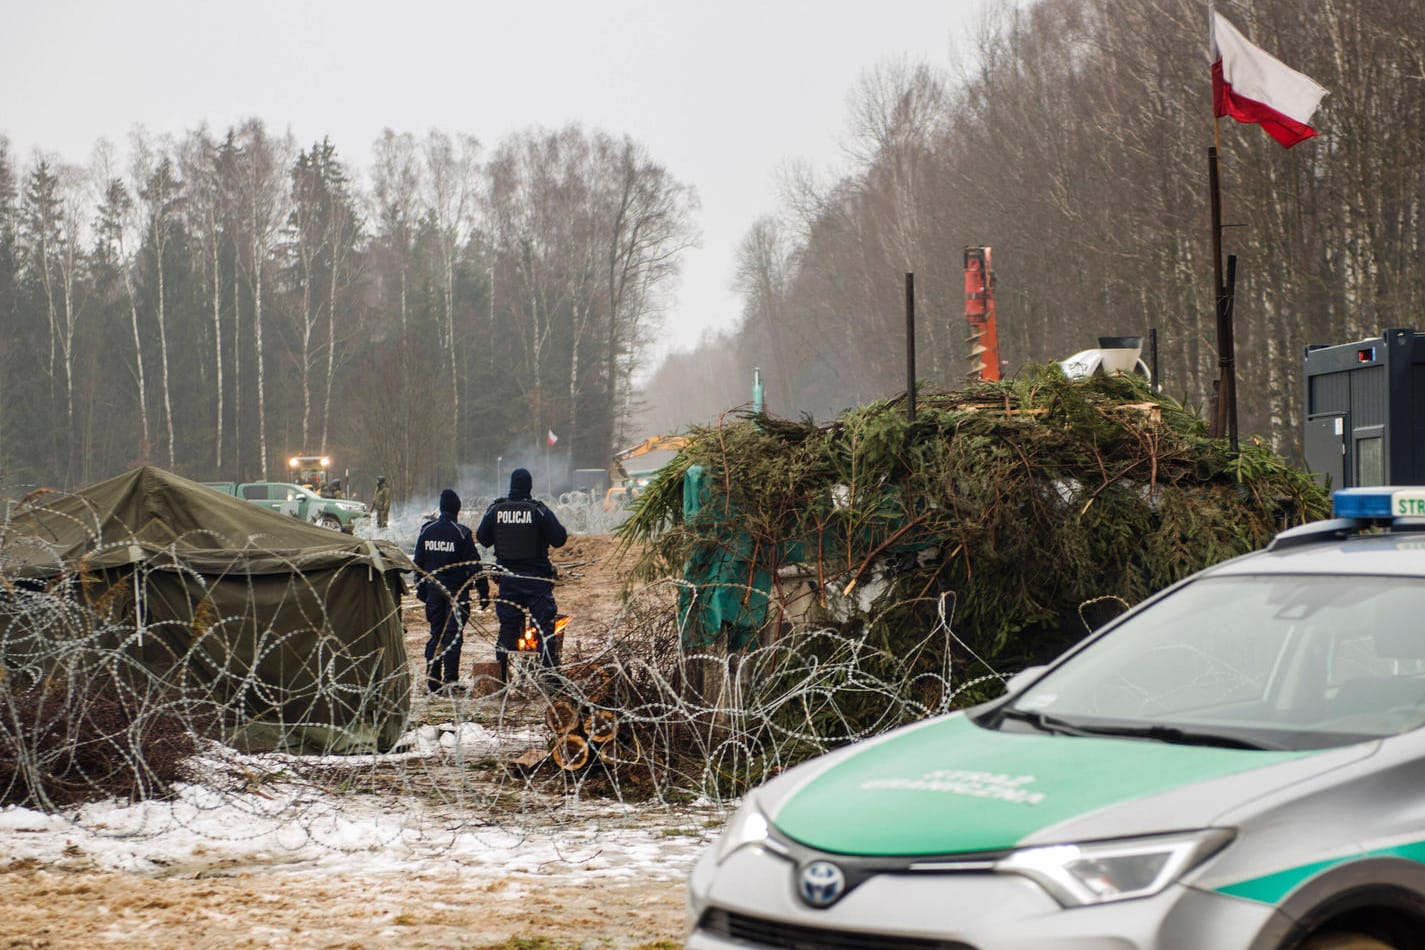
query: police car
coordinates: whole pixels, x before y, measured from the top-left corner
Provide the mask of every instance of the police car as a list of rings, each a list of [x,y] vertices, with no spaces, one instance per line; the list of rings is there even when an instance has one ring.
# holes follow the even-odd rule
[[[1202,571],[1130,610],[1052,663],[1011,678],[1005,698],[856,743],[793,769],[753,791],[689,876],[690,948],[882,948],[910,950],[1004,950],[1008,948],[1277,948],[1377,950],[1425,945],[1425,488],[1360,488],[1335,493],[1335,518],[1280,533],[1267,548]]]

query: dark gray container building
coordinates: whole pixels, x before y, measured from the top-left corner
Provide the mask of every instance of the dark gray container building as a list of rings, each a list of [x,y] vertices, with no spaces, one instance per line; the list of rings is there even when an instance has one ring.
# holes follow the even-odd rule
[[[1304,448],[1307,467],[1332,489],[1357,486],[1425,484],[1425,334],[1407,328],[1384,329],[1380,337],[1347,344],[1307,346],[1305,353],[1305,411]]]

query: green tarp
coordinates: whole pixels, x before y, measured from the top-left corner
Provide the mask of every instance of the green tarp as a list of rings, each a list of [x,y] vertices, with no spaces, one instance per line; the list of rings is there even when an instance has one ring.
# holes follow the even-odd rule
[[[756,563],[751,536],[738,532],[724,542],[695,549],[684,566],[684,577],[690,585],[679,588],[679,617],[682,643],[689,649],[705,649],[724,637],[730,649],[738,650],[752,643],[766,621],[772,577]],[[729,507],[724,497],[715,503],[703,466],[693,465],[683,476],[683,516],[686,524],[727,521]]]
[[[400,573],[414,568],[406,554],[388,542],[363,540],[297,521],[156,468],[144,467],[73,493],[46,493],[14,513],[0,532],[0,574],[16,591],[65,583],[87,603],[108,646],[138,660],[187,701],[197,696],[214,713],[227,741],[246,747],[306,752],[367,752],[388,750],[405,730],[412,687],[398,603],[404,588]],[[15,650],[20,637],[11,615],[0,648]]]

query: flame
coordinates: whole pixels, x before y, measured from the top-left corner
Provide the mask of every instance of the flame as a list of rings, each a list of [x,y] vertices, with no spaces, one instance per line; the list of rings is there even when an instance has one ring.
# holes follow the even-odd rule
[[[523,633],[517,640],[516,648],[520,651],[538,651],[540,644],[540,634],[537,626],[531,623],[525,627]],[[561,635],[564,629],[572,618],[568,615],[559,615],[554,622],[551,637]]]

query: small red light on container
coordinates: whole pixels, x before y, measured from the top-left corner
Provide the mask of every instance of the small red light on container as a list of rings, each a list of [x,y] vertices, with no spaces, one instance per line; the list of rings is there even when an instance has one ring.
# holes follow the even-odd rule
[[[1357,353],[1357,361],[1361,363],[1375,362],[1375,348],[1373,347],[1359,349]]]

